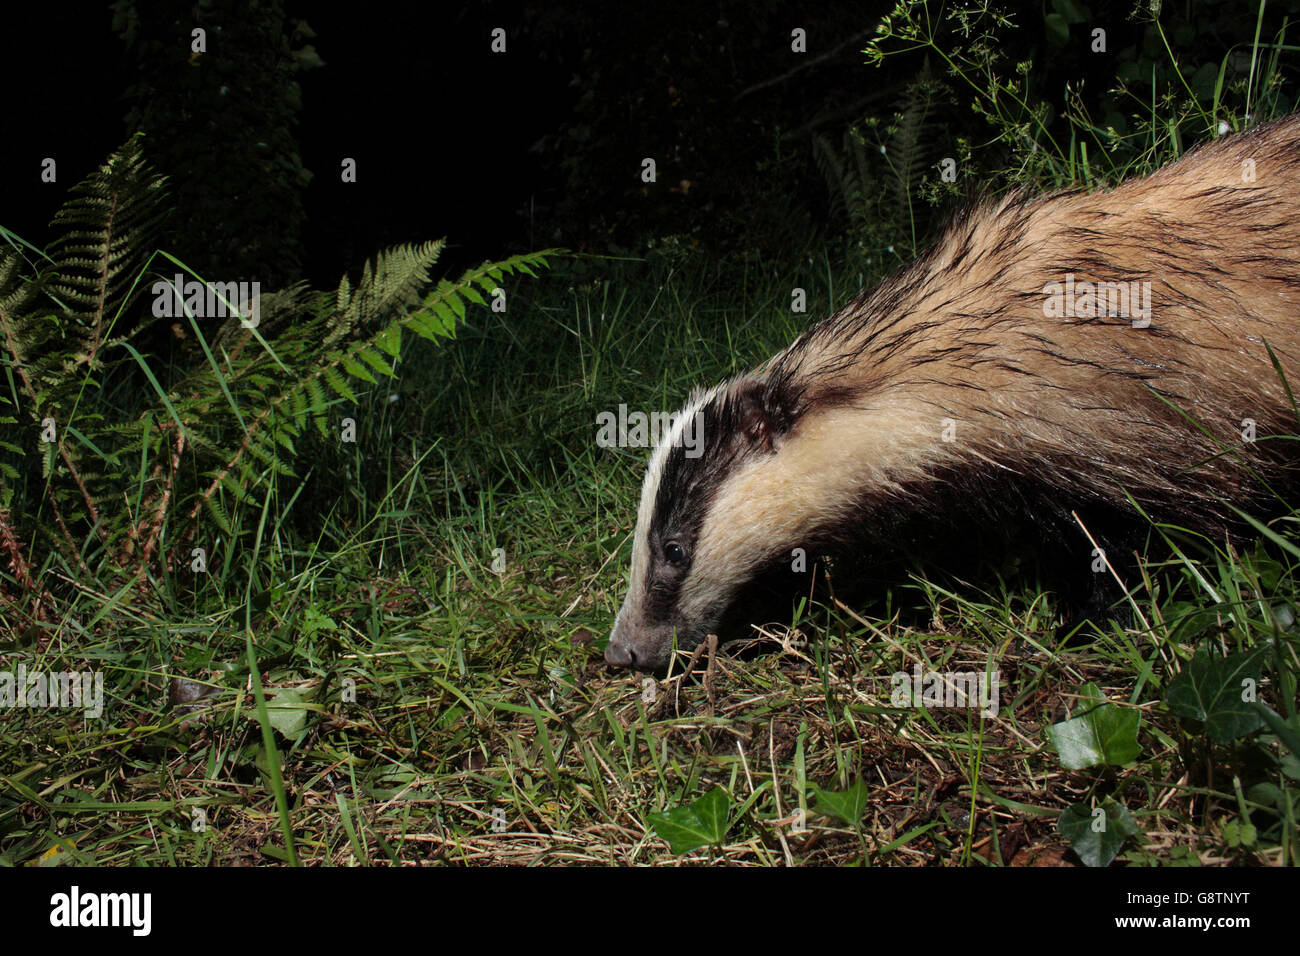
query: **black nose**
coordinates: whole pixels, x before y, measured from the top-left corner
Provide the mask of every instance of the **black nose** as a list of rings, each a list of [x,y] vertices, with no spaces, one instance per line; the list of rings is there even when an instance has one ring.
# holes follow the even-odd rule
[[[635,665],[635,654],[629,649],[611,640],[607,645],[604,654],[606,662],[614,666],[629,667]]]

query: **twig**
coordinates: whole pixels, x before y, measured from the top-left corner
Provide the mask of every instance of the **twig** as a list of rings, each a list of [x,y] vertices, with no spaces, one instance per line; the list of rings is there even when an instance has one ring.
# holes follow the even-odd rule
[[[1115,570],[1104,550],[1097,543],[1076,512],[1072,510],[1072,515],[1096,551],[1102,558],[1110,572],[1121,588],[1147,633],[1152,634],[1151,626],[1141,611],[1128,589]]]

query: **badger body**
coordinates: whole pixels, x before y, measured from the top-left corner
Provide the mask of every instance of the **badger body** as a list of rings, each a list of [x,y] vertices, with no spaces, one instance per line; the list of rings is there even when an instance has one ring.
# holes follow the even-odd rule
[[[899,516],[972,497],[989,515],[1032,499],[1032,489],[1064,510],[1100,503],[1140,519],[1132,503],[1150,515],[1215,529],[1231,518],[1231,505],[1249,507],[1290,464],[1288,442],[1251,440],[1295,431],[1296,413],[1283,378],[1300,392],[1300,114],[1201,146],[1149,176],[1102,191],[1010,195],[959,214],[926,255],[805,333],[761,367],[691,397],[649,462],[638,509],[629,587],[604,655],[609,663],[657,670],[667,663],[674,645],[689,649],[714,630],[744,584],[799,548],[886,547]],[[676,435],[694,417],[703,427],[703,453],[690,457]]]

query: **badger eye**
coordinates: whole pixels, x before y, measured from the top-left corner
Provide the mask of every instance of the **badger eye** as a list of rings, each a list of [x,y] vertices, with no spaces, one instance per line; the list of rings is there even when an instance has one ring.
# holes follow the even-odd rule
[[[686,554],[681,545],[676,542],[668,542],[664,548],[664,554],[667,561],[673,565],[681,565],[686,560]]]

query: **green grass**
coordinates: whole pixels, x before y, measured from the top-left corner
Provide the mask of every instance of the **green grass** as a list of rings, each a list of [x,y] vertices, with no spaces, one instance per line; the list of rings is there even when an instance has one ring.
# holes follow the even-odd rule
[[[605,667],[600,651],[621,597],[644,450],[602,450],[594,442],[596,412],[617,407],[673,409],[689,390],[767,357],[870,278],[806,259],[800,269],[759,272],[686,264],[579,263],[516,289],[506,316],[478,313],[453,344],[404,353],[399,386],[370,394],[353,413],[367,436],[344,458],[309,455],[261,511],[233,508],[251,546],[211,549],[203,576],[182,568],[127,593],[50,561],[43,571],[67,597],[53,628],[20,631],[16,609],[0,607],[0,669],[103,671],[107,703],[102,720],[62,710],[16,709],[0,714],[0,862],[7,864],[484,863],[1021,865],[1075,862],[1055,820],[1071,804],[1122,803],[1138,826],[1118,857],[1129,864],[1296,864],[1300,763],[1265,727],[1218,744],[1164,701],[1196,644],[1263,653],[1259,695],[1298,730],[1294,517],[1275,524],[1281,542],[1245,553],[1189,543],[1132,588],[1134,627],[1107,626],[1064,647],[1051,597],[1014,578],[999,595],[944,591],[923,581],[899,581],[885,605],[807,607],[754,635],[759,654],[704,656],[660,682]],[[1124,765],[1065,770],[1044,729],[1075,711],[1086,683],[1096,684],[1117,709],[1141,711],[1137,758]],[[891,705],[891,674],[921,665],[928,671],[1000,671],[1000,713]],[[653,829],[650,816],[688,804],[717,786],[725,790],[729,826],[722,841],[677,855]],[[814,787],[840,792],[862,781],[865,813],[857,827],[821,811]],[[809,289],[809,316],[789,315],[790,285]]]

